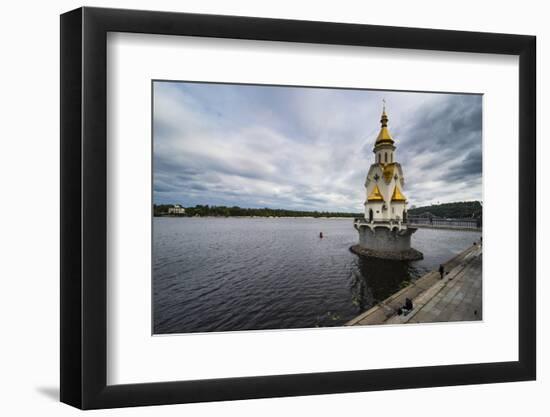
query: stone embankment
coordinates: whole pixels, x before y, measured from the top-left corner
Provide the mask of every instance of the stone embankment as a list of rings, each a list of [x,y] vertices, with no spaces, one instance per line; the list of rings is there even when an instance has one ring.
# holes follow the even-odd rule
[[[473,321],[482,319],[482,245],[478,243],[467,249],[444,264],[444,275],[442,279],[438,271],[433,271],[428,273],[375,306],[346,323],[346,325],[365,325],[415,323],[460,321]],[[403,307],[407,298],[413,301],[413,309],[406,314],[398,314],[400,308]]]

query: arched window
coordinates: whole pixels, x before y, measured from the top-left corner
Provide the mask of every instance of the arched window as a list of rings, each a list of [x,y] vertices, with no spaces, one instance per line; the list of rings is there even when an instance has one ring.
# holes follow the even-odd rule
[[[381,155],[379,152],[378,157],[378,163],[382,162],[381,161]]]
[[[390,162],[393,163],[393,153],[391,153],[390,156]]]
[[[386,152],[385,154],[385,163],[389,162],[388,161],[388,156]]]

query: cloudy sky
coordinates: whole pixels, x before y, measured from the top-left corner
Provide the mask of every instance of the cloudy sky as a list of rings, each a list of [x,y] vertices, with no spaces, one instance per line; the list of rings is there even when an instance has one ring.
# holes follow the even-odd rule
[[[482,99],[480,95],[439,94],[386,91],[306,88],[174,82],[154,82],[153,140],[154,152],[154,200],[155,204],[178,203],[188,207],[198,204],[314,210],[362,212],[365,198],[364,181],[370,164],[374,162],[373,145],[379,130],[382,99],[386,100],[390,131],[396,142],[395,160],[401,163],[406,181],[404,189],[410,205],[417,205],[482,199]]]

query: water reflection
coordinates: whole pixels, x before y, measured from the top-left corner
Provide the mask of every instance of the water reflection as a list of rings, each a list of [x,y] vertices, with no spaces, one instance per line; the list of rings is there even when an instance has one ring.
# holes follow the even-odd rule
[[[408,284],[418,277],[418,271],[410,262],[360,257],[358,256],[356,260],[357,269],[352,271],[351,290],[351,295],[352,303],[362,311],[366,310],[377,304]]]

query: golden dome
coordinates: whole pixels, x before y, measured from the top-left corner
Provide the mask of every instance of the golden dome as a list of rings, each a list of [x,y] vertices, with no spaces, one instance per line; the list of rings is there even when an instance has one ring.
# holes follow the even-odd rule
[[[381,129],[376,140],[375,145],[375,146],[383,144],[389,144],[393,145],[394,141],[387,127],[388,119],[388,117],[385,110],[385,106],[384,106],[380,121],[381,125]]]
[[[400,188],[396,185],[393,192],[391,200],[394,201],[404,202],[406,201],[406,197],[403,195],[399,189]]]
[[[379,185],[375,185],[374,189],[372,191],[369,195],[367,199],[369,201],[384,201],[384,199],[382,195],[378,186]]]

